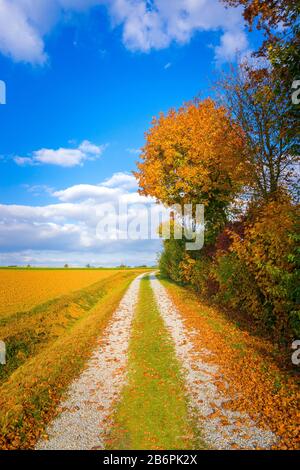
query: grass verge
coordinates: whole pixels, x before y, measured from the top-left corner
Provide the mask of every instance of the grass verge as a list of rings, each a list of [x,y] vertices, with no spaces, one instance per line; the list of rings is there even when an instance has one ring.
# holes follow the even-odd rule
[[[229,384],[232,395],[238,397],[230,403],[230,409],[248,413],[261,426],[272,430],[280,439],[275,449],[299,449],[299,376],[291,375],[289,370],[285,371],[279,368],[275,359],[280,352],[274,344],[267,340],[253,335],[239,327],[234,320],[229,320],[222,310],[201,302],[198,295],[189,288],[183,287],[165,279],[161,279],[162,283],[167,290],[172,300],[184,318],[186,327],[194,330],[198,334],[195,338],[195,347],[203,348],[209,350],[212,354],[206,357],[206,361],[210,361],[217,366],[224,377]],[[223,381],[216,384],[222,392]]]
[[[82,289],[62,296],[36,306],[30,310],[23,312],[17,312],[7,317],[0,317],[0,339],[6,343],[7,355],[6,354],[7,362],[5,366],[0,367],[0,385],[5,382],[12,373],[23,364],[54,342],[76,323],[79,319],[85,317],[90,310],[99,302],[101,298],[106,296],[110,286],[119,280],[119,274],[114,274],[110,277],[102,280]]]
[[[140,295],[133,326],[129,350],[129,369],[128,383],[123,391],[122,397],[115,414],[112,430],[106,441],[106,448],[122,450],[128,449],[139,450],[193,449],[203,447],[190,418],[184,388],[184,383],[171,339],[159,313],[148,277],[141,280]]]
[[[86,298],[83,304],[85,308],[85,315],[70,324],[62,330],[57,338],[49,343],[42,351],[30,358],[13,372],[0,388],[0,449],[23,449],[32,448],[48,422],[55,416],[57,406],[61,399],[62,395],[70,383],[82,370],[96,344],[96,341],[129,285],[137,273],[133,271],[124,271],[106,282],[102,296],[94,306],[87,310]]]

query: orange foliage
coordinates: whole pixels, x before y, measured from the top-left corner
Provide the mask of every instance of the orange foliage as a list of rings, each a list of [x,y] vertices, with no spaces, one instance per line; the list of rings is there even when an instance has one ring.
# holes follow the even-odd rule
[[[229,383],[230,388],[226,392],[235,398],[227,404],[230,409],[245,412],[261,426],[271,429],[278,437],[278,441],[274,449],[300,449],[299,422],[299,388],[297,382],[297,376],[293,376],[282,369],[279,365],[282,360],[282,351],[270,342],[252,335],[236,326],[235,322],[228,320],[221,311],[200,302],[198,297],[191,290],[167,283],[165,284],[173,300],[183,317],[187,328],[194,331],[195,336],[194,347],[203,351],[208,350],[213,354],[205,355],[205,360],[217,365],[222,379],[215,383],[222,393],[224,380]],[[221,420],[226,419],[221,416]]]
[[[244,18],[252,28],[254,21],[257,20],[257,26],[259,29],[263,28],[270,32],[272,27],[276,27],[279,23],[285,26],[290,26],[294,18],[291,14],[297,3],[295,0],[223,0],[223,2],[231,6],[241,6],[244,8],[243,13]]]
[[[138,165],[139,171],[135,173],[140,185],[142,194],[152,196],[168,205],[186,203],[203,203],[208,207],[213,204],[214,208],[223,207],[231,202],[247,178],[247,170],[243,161],[244,141],[241,129],[231,121],[224,107],[218,107],[211,98],[203,101],[197,100],[187,103],[177,111],[172,109],[167,115],[162,114],[153,120],[152,128],[146,135],[146,143],[141,157],[142,161]]]
[[[254,221],[247,224],[243,238],[236,234],[232,234],[233,242],[231,249],[245,265],[247,270],[255,281],[260,292],[265,300],[265,305],[271,309],[278,337],[292,329],[296,333],[299,328],[300,318],[299,309],[290,298],[289,292],[296,280],[296,261],[293,253],[296,247],[295,238],[297,231],[297,218],[299,224],[299,207],[292,205],[288,199],[267,202],[262,208],[256,210]]]

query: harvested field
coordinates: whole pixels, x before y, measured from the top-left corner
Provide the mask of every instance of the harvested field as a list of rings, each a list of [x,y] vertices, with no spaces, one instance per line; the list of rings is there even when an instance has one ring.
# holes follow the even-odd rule
[[[13,313],[28,310],[36,306],[49,300],[86,287],[92,284],[105,279],[115,274],[117,270],[90,270],[86,269],[78,270],[67,269],[47,270],[38,270],[30,269],[26,270],[6,269],[0,269],[0,317],[7,316]]]
[[[54,295],[56,282],[57,284],[56,294],[64,289],[68,293],[39,304],[44,292],[40,287],[40,283],[32,284],[31,301],[35,307],[20,312],[18,308],[9,315],[0,317],[0,339],[5,341],[7,350],[7,364],[0,367],[0,449],[30,448],[34,445],[44,426],[55,412],[56,407],[65,389],[83,368],[95,346],[96,342],[132,280],[139,274],[139,270],[60,271],[50,270],[48,271],[7,271],[7,279],[16,275],[23,279],[29,274],[23,286],[39,276],[53,286],[52,291]],[[87,286],[75,291],[75,286],[88,282],[88,278],[92,282]],[[38,293],[34,302],[34,292]]]

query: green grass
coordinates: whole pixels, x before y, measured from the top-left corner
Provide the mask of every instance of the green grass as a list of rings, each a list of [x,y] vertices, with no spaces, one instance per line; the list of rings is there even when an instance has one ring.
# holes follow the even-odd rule
[[[132,334],[129,350],[129,377],[114,417],[114,425],[106,443],[106,448],[123,450],[130,449],[135,450],[144,449],[148,450],[159,449],[195,449],[201,447],[200,439],[189,416],[183,381],[173,345],[158,310],[150,284],[149,278],[147,277],[142,280],[139,300],[133,325]]]
[[[102,287],[98,285],[99,297],[94,290],[94,286],[87,288],[87,292],[75,293],[71,295],[73,301],[77,303],[76,318],[64,322],[65,313],[61,304],[52,304],[58,307],[58,317],[56,321],[60,319],[64,326],[56,337],[50,335],[52,339],[39,350],[36,354],[32,355],[28,343],[24,341],[16,345],[18,352],[22,353],[21,364],[12,364],[12,368],[17,366],[0,386],[0,450],[7,449],[23,449],[32,448],[46,425],[54,415],[63,394],[72,380],[82,371],[94,348],[97,340],[137,272],[124,271],[102,283]],[[42,327],[47,329],[47,315],[42,320]],[[51,326],[55,318],[50,316],[48,320]],[[39,317],[36,312],[31,318]],[[38,324],[34,330],[38,333]],[[30,340],[30,335],[25,340]]]

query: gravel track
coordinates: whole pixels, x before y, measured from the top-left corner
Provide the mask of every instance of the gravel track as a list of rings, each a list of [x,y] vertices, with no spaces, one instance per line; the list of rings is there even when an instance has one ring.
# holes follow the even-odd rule
[[[226,393],[222,393],[215,384],[216,380],[221,380],[228,390],[229,385],[219,371],[218,366],[204,361],[210,352],[204,349],[199,351],[195,348],[194,339],[197,333],[186,328],[183,318],[170,298],[166,290],[153,273],[151,274],[151,283],[160,312],[173,339],[177,356],[182,365],[186,383],[187,393],[192,413],[194,414],[204,440],[212,449],[243,449],[270,448],[276,443],[276,437],[271,431],[259,428],[249,416],[229,409],[223,405],[232,401],[233,397]]]
[[[127,377],[126,367],[128,356],[128,347],[133,316],[138,299],[140,281],[143,275],[139,275],[130,285],[119,306],[98,342],[98,346],[88,363],[85,371],[71,385],[68,391],[67,398],[60,406],[62,412],[47,429],[48,440],[41,440],[36,444],[36,449],[43,450],[75,450],[104,449],[104,438],[110,427],[110,418],[114,404],[118,399]]]
[[[104,440],[112,424],[113,409],[127,380],[128,347],[130,338],[131,326],[137,302],[141,278],[145,275],[140,275],[131,284],[120,304],[98,342],[98,346],[88,363],[85,371],[70,386],[66,398],[60,405],[62,412],[47,428],[48,439],[39,441],[35,447],[40,450],[75,450],[104,449]],[[205,442],[213,449],[241,449],[270,448],[276,443],[276,437],[271,431],[259,428],[247,414],[230,410],[227,405],[234,399],[229,393],[220,391],[215,383],[221,380],[227,390],[229,387],[217,366],[205,360],[211,352],[204,349],[195,348],[195,339],[197,332],[186,327],[183,318],[170,298],[166,290],[153,273],[150,278],[155,297],[161,314],[174,342],[177,357],[182,365],[190,408],[195,418]]]

